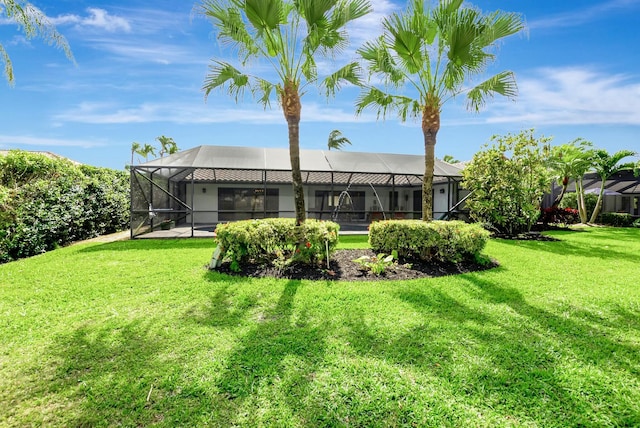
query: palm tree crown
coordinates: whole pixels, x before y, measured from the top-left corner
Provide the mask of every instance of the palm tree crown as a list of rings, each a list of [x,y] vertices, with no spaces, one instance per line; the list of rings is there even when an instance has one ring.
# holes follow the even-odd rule
[[[220,60],[213,60],[203,87],[206,97],[216,88],[224,88],[238,101],[247,89],[266,107],[275,95],[280,104],[287,122],[289,134],[289,147],[297,224],[301,224],[306,219],[299,155],[299,125],[301,110],[301,97],[307,84],[319,84],[316,55],[334,55],[347,46],[347,37],[344,27],[348,22],[363,16],[371,10],[368,0],[204,0],[199,11],[210,19],[221,42],[237,51],[241,68]],[[344,66],[320,82],[327,95],[333,95],[343,82],[358,83],[358,66],[355,61]],[[266,60],[278,77],[270,81],[270,76],[259,76],[246,72],[248,61],[257,59]]]
[[[464,4],[463,0],[442,0],[434,8],[426,9],[424,0],[411,0],[406,13],[392,15],[383,21],[384,32],[380,37],[367,43],[358,51],[367,64],[370,74],[383,82],[385,89],[369,86],[361,94],[356,103],[357,113],[369,108],[376,110],[379,116],[385,116],[390,111],[395,111],[403,122],[410,117],[421,118],[425,149],[425,171],[423,185],[423,219],[428,220],[432,218],[432,188],[436,135],[440,128],[440,115],[443,103],[456,96],[466,92],[468,108],[477,111],[484,105],[488,98],[496,94],[515,98],[517,89],[513,72],[503,71],[481,82],[470,89],[465,86],[469,80],[484,73],[495,57],[491,51],[501,39],[519,32],[525,27],[519,14],[498,11],[484,15],[478,10]],[[413,98],[404,93],[405,86],[416,94]]]
[[[327,144],[328,150],[334,149],[337,150],[341,150],[342,146],[347,144],[351,145],[351,141],[347,138],[342,135],[341,131],[337,130],[332,130],[329,135]]]

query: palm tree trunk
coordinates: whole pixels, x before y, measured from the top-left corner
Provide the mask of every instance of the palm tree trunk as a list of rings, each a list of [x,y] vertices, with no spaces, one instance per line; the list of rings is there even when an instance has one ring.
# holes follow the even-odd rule
[[[589,223],[595,223],[596,220],[600,212],[602,205],[606,179],[603,179],[595,208],[589,221]]]
[[[304,196],[304,191],[300,167],[299,132],[299,125],[301,114],[301,105],[297,87],[293,82],[286,82],[282,96],[282,104],[284,115],[287,121],[288,126],[289,144],[289,150],[292,173],[292,183],[293,187],[296,225],[300,226],[306,221],[306,212]]]
[[[576,183],[577,201],[579,214],[581,223],[586,224],[587,222],[587,215],[586,208],[582,178],[577,178]]]
[[[566,192],[567,186],[568,188],[568,183],[569,177],[563,177],[562,186],[561,192],[560,193],[555,199],[551,207],[553,209],[557,208],[562,200]]]
[[[427,104],[423,110],[422,123],[425,151],[425,170],[423,178],[422,193],[422,221],[433,221],[433,182],[435,159],[435,153],[436,137],[440,127],[440,113],[439,108]]]

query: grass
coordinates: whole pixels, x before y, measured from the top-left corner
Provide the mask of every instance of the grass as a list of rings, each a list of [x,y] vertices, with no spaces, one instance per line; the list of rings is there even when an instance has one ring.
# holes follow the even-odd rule
[[[0,426],[345,426],[542,426],[640,426],[640,230],[599,228],[581,232],[552,232],[559,242],[490,241],[486,253],[501,263],[499,268],[483,272],[428,280],[358,283],[235,278],[204,270],[213,250],[210,240],[144,240],[76,245],[0,267]],[[342,247],[366,247],[365,237],[344,237]]]

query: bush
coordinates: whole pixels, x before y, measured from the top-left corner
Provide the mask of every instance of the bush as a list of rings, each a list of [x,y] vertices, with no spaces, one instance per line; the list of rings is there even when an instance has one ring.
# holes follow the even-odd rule
[[[577,192],[570,192],[565,194],[560,204],[560,208],[569,208],[577,210],[578,209],[577,198]],[[590,217],[596,205],[598,197],[596,194],[588,193],[584,195],[585,199],[585,203],[587,215],[588,219]]]
[[[632,226],[636,228],[640,228],[640,218],[636,219],[633,223]]]
[[[631,214],[625,213],[602,213],[600,216],[600,224],[607,225],[617,227],[630,227],[634,225],[634,218]]]
[[[250,261],[275,264],[282,267],[293,262],[308,264],[319,264],[326,259],[328,246],[329,256],[334,252],[338,242],[339,225],[333,222],[313,220],[309,219],[300,227],[296,227],[295,219],[283,218],[269,218],[265,219],[246,220],[217,225],[215,242],[220,249],[219,256],[230,261],[232,270],[239,270],[242,265]]]
[[[42,253],[72,242],[126,229],[129,217],[129,178],[126,172],[86,166],[76,166],[65,160],[51,160],[39,154],[12,152],[2,162],[4,183],[13,187],[0,187],[0,262],[5,262]]]
[[[466,259],[473,259],[478,256],[488,241],[490,234],[478,224],[468,224],[461,221],[438,221],[426,222],[419,220],[390,220],[371,223],[369,230],[369,242],[374,252],[390,254],[395,250],[404,259],[436,260],[456,263]]]
[[[567,225],[579,223],[579,213],[577,209],[571,208],[567,208],[551,207],[543,209],[540,217],[540,221],[545,225],[552,224],[563,224]]]

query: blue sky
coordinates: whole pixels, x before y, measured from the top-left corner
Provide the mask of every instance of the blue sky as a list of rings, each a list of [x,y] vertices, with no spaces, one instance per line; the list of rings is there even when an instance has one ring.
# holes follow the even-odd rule
[[[238,103],[222,92],[213,92],[206,103],[201,89],[211,58],[234,60],[234,53],[217,44],[210,22],[192,13],[194,2],[171,0],[32,0],[69,41],[77,64],[68,61],[62,52],[37,39],[27,40],[14,24],[0,18],[0,40],[14,62],[15,86],[0,80],[0,149],[48,150],[84,163],[121,169],[130,161],[131,142],[156,143],[155,138],[162,135],[174,138],[181,150],[205,144],[287,148],[287,126],[277,104],[267,111],[249,97]],[[535,127],[537,135],[553,136],[553,144],[563,144],[580,136],[611,152],[623,149],[640,150],[640,30],[640,0],[563,1],[553,0],[477,0],[472,3],[486,12],[499,9],[521,13],[527,24],[527,33],[506,39],[497,53],[493,71],[509,69],[515,72],[520,94],[516,101],[495,98],[479,114],[466,111],[463,98],[445,104],[435,153],[439,157],[449,154],[460,160],[467,160],[496,134],[514,133]],[[311,89],[303,99],[300,147],[324,150],[330,130],[338,129],[353,143],[345,150],[423,154],[422,136],[418,121],[400,122],[393,116],[378,121],[372,112],[355,117],[353,103],[359,91],[348,87],[329,102]],[[405,7],[405,1],[371,0],[375,12],[351,26],[351,46],[337,62],[354,59],[356,47],[378,34],[382,17]]]

